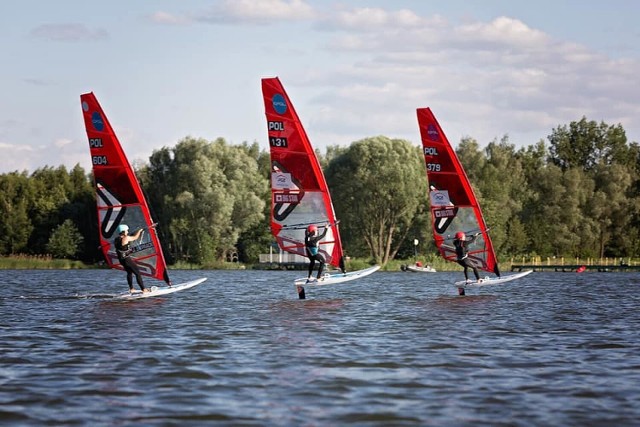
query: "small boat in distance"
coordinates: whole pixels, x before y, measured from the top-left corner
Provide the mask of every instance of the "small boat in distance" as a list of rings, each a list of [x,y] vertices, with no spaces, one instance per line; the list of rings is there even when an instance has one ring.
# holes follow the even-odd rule
[[[401,270],[404,271],[412,272],[427,273],[432,273],[436,272],[436,269],[428,265],[427,266],[423,266],[420,262],[416,262],[416,264],[412,265],[406,264],[408,265],[401,265]]]

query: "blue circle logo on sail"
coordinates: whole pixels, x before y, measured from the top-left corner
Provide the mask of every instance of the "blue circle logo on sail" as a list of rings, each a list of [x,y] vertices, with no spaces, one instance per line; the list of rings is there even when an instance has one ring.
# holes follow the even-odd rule
[[[275,94],[272,99],[272,103],[275,110],[278,114],[284,114],[287,110],[287,106],[286,102],[284,98],[281,94]]]
[[[439,140],[439,134],[437,129],[433,124],[429,124],[427,127],[427,134],[430,140],[437,141]]]
[[[98,131],[102,131],[104,128],[104,123],[101,116],[99,112],[98,113],[97,111],[92,114],[91,119],[93,127]]]

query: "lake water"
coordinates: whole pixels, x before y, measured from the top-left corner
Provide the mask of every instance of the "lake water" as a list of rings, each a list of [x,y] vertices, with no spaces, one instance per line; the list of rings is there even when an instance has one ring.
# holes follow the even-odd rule
[[[127,290],[124,272],[104,270],[56,271],[0,271],[0,422],[9,425],[113,425],[348,426],[628,426],[640,424],[640,273],[534,273],[518,281],[469,291],[461,298],[450,284],[463,273],[378,273],[347,284],[307,289],[307,300],[298,300],[292,282],[301,272],[247,271],[172,271],[176,283],[207,276],[208,280],[198,287],[162,297],[126,302],[111,300],[108,295]]]

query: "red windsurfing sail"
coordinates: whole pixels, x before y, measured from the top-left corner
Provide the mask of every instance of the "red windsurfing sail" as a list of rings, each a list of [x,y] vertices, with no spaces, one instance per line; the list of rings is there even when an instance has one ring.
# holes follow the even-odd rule
[[[343,251],[331,197],[321,167],[305,131],[293,106],[279,79],[275,77],[262,79],[262,87],[268,131],[271,161],[271,190],[272,194],[271,215],[271,230],[280,248],[285,251],[306,257],[304,242],[305,230],[310,224],[323,225],[331,225],[325,237],[319,244],[319,248],[326,261],[344,271]]]
[[[101,247],[108,265],[112,268],[123,269],[118,260],[113,240],[117,237],[116,228],[121,224],[127,224],[132,231],[142,228],[146,231],[139,240],[132,244],[133,256],[140,268],[142,274],[170,283],[162,250],[144,195],[132,168],[107,118],[93,93],[81,94],[81,103],[93,167]]]
[[[429,184],[429,195],[433,233],[436,245],[445,259],[455,262],[456,256],[453,240],[456,233],[462,230],[466,234],[480,234],[470,247],[469,257],[477,268],[500,276],[497,260],[479,204],[466,174],[455,152],[433,114],[429,108],[419,108],[417,114]]]

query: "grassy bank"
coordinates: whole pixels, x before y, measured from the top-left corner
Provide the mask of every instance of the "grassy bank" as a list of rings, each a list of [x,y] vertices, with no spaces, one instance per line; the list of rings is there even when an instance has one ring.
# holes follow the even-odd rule
[[[0,269],[81,269],[98,268],[98,266],[85,264],[79,261],[63,259],[55,259],[51,257],[45,256],[15,255],[16,256],[0,257]]]
[[[16,255],[18,256],[0,257],[0,269],[84,269],[107,268],[103,265],[91,264],[85,264],[79,261],[64,259],[54,259],[50,257],[42,256],[38,256]],[[241,270],[254,268],[254,265],[250,264],[223,262],[214,263],[207,265],[200,265],[183,262],[179,262],[168,267],[171,270]],[[419,257],[418,259],[424,267],[428,265],[433,267],[438,271],[460,271],[461,267],[458,264],[446,261],[440,257]],[[362,258],[351,258],[347,264],[347,271],[355,271],[367,268],[371,266],[371,260]],[[381,268],[381,271],[401,271],[401,265],[411,265],[415,264],[415,259],[406,259],[404,260],[391,260],[385,266]],[[505,262],[500,264],[502,271],[509,271],[511,262]]]

